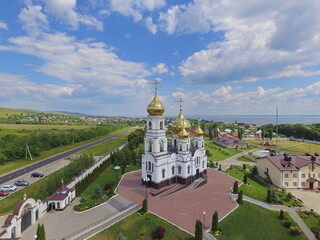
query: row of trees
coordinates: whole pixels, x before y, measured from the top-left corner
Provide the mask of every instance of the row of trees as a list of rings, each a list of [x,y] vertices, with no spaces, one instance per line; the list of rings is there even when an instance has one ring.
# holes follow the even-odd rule
[[[29,148],[31,153],[33,157],[39,156],[42,152],[53,148],[72,144],[76,142],[79,142],[91,139],[99,136],[103,136],[108,134],[112,131],[123,127],[123,125],[110,125],[108,126],[101,126],[93,128],[88,129],[76,130],[72,129],[68,130],[59,130],[33,131],[25,136],[19,136],[10,134],[3,136],[0,140],[0,164],[6,162],[14,161],[21,159],[25,157],[26,149],[26,143]]]
[[[313,140],[320,141],[320,123],[316,124],[307,125],[301,124],[282,124],[278,125],[278,133],[284,135],[288,137],[293,137],[303,139]],[[276,132],[276,128],[277,126],[272,124],[268,124],[263,126],[263,130],[264,128],[269,134],[268,138],[270,135],[270,131]]]
[[[122,170],[122,173],[125,173],[125,169],[127,165],[132,164],[136,165],[140,163],[142,152],[143,154],[143,148],[139,146],[144,140],[143,135],[144,137],[144,130],[138,129],[128,135],[128,142],[126,146],[122,149],[118,151],[111,153],[110,157],[105,161],[90,174],[84,179],[75,185],[77,196],[80,196],[85,189],[108,167],[109,167],[111,163],[117,165],[121,166]]]

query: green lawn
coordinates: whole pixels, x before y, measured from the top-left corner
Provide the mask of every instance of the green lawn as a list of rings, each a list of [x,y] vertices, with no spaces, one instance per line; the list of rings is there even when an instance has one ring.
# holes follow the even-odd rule
[[[289,229],[284,227],[281,221],[278,217],[280,212],[275,211],[271,211],[256,205],[252,204],[248,202],[244,202],[244,204],[242,204],[233,212],[227,217],[219,223],[219,226],[222,230],[222,234],[216,239],[223,240],[284,240],[284,239],[288,240],[292,239],[299,240],[307,240],[307,237],[303,233],[298,236],[293,236],[289,233]],[[297,226],[297,225],[286,212],[285,214],[286,219],[292,223],[292,226]]]
[[[60,130],[71,129],[78,129],[91,128],[92,126],[93,125],[67,124],[63,125],[57,124],[6,124],[2,123],[1,125],[0,123],[0,128],[5,130],[10,129],[8,130],[17,129],[21,130],[24,129],[32,130],[43,129],[56,129]]]
[[[243,156],[239,157],[238,156],[237,160],[245,162],[252,162],[252,161],[248,159]]]
[[[0,175],[4,174],[17,169],[36,162],[47,158],[66,151],[79,146],[84,145],[88,143],[93,142],[100,139],[120,132],[130,128],[131,127],[125,127],[127,128],[120,129],[113,131],[107,135],[81,142],[76,143],[72,145],[64,146],[59,147],[51,149],[47,151],[42,152],[39,157],[35,157],[32,162],[30,159],[23,159],[15,161],[9,162],[7,162],[2,165],[0,165],[1,166],[0,171]],[[122,144],[118,145],[117,140],[110,140],[104,143],[105,144],[109,144],[113,146],[117,145],[118,147]],[[121,136],[117,137],[120,138]],[[114,143],[111,142],[114,141]]]
[[[297,212],[301,218],[305,223],[314,233],[319,235],[320,238],[320,215],[314,212],[306,211],[304,212]]]
[[[173,225],[158,217],[150,213],[146,214],[142,216],[137,213],[133,213],[133,214],[99,233],[89,240],[111,240],[116,239],[120,232],[123,234],[126,240],[152,240],[151,235],[153,231],[156,227],[161,226],[166,229],[163,240],[190,240],[194,239],[192,236]]]
[[[221,161],[226,159],[241,152],[241,150],[235,149],[229,149],[221,147],[209,140],[206,140],[205,142],[205,146],[207,153],[208,157],[208,161]]]
[[[125,143],[127,142],[127,138],[130,133],[130,131],[129,131],[117,137],[101,143],[91,147],[83,150],[78,153],[81,154],[86,154],[96,156],[102,156],[116,148],[116,146],[120,146]],[[121,129],[119,132],[123,131],[125,129]]]
[[[239,188],[239,190],[243,190],[243,194],[249,197],[256,199],[260,201],[266,202],[266,199],[268,187],[248,177],[247,180],[248,180],[248,184],[242,184]],[[226,171],[226,173],[242,181],[243,181],[244,176],[244,172],[241,167],[237,166],[233,166],[233,168]]]
[[[112,163],[107,169],[103,171],[97,179],[81,194],[86,200],[85,202],[80,202],[79,204],[75,206],[75,210],[78,211],[83,211],[95,206],[96,206],[106,201],[106,198],[101,198],[93,200],[91,197],[92,197],[95,188],[98,187],[102,190],[103,195],[107,194],[104,190],[104,186],[108,183],[112,183],[115,185],[114,186],[112,190],[113,192],[116,187],[118,183],[118,182],[121,178],[121,168],[118,172],[118,173],[114,170],[114,166]],[[138,166],[130,165],[130,166],[126,168],[126,172],[130,172],[141,168]]]

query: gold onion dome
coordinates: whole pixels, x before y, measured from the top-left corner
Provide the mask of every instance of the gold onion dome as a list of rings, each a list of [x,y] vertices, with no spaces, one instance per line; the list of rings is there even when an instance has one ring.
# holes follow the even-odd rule
[[[148,112],[150,116],[162,116],[165,110],[165,109],[163,105],[158,98],[157,94],[156,93],[153,99],[148,106],[147,111]]]
[[[189,134],[184,127],[183,128],[178,134],[179,138],[182,139],[188,139],[189,135]]]
[[[182,100],[180,98],[180,111],[178,116],[175,120],[172,125],[172,129],[175,135],[176,134],[177,134],[183,130],[183,128],[188,132],[190,132],[191,128],[191,126],[190,122],[186,119],[182,113],[182,108],[181,104]]]
[[[198,126],[195,132],[195,136],[198,137],[203,137],[204,135],[204,131],[201,129],[200,124],[199,122],[198,125]]]

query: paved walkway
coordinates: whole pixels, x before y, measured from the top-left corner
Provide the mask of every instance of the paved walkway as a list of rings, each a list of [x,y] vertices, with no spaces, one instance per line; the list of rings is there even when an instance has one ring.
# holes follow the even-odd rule
[[[36,222],[44,224],[46,233],[47,240],[62,239],[67,236],[87,226],[96,221],[104,218],[109,215],[109,216],[113,216],[115,213],[120,212],[123,207],[132,203],[125,199],[120,196],[113,197],[112,203],[105,203],[98,206],[88,211],[83,212],[79,213],[73,211],[73,206],[79,202],[78,198],[69,206],[63,211],[52,211],[46,214]],[[21,240],[29,240],[33,239],[36,232],[37,224],[33,224],[33,225],[26,229],[22,234]]]
[[[206,229],[210,228],[213,214],[215,210],[219,212],[219,217],[222,218],[238,206],[231,198],[229,194],[230,189],[233,185],[234,179],[227,175],[216,170],[208,169],[208,183],[194,190],[188,188],[184,188],[169,195],[161,194],[157,196],[148,195],[148,205],[150,211],[183,229],[189,233],[194,234],[194,225],[197,219],[205,220],[205,227]],[[141,204],[146,195],[146,190],[145,186],[141,185],[141,170],[125,174],[120,183],[118,191],[118,194],[128,199],[132,202],[136,202],[137,204]],[[148,193],[151,189],[147,189]]]
[[[237,160],[237,158],[238,158],[251,151],[252,150],[246,150],[242,152],[241,152],[222,161],[220,161],[217,163],[222,165],[221,166],[222,170],[226,170],[227,169],[232,165],[238,165],[242,166],[244,164],[248,164],[246,165],[253,166],[257,164],[254,162],[245,162]]]
[[[319,214],[320,214],[320,192],[317,192],[309,190],[295,189],[287,189],[287,191],[292,193],[295,197],[303,201],[303,204],[307,207],[311,209],[312,209]]]
[[[291,210],[288,210],[289,215],[291,216],[294,221],[298,224],[301,229],[305,234],[308,238],[310,240],[317,240],[317,239],[310,229],[308,227],[303,221],[300,217],[294,210],[290,209]]]

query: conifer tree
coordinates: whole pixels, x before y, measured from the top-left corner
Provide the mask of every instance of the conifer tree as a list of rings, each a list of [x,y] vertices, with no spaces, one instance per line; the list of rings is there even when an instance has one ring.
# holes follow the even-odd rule
[[[233,188],[233,192],[234,194],[238,194],[239,190],[238,192],[238,181],[235,181],[234,184]]]
[[[242,204],[243,202],[243,192],[241,189],[240,192],[239,192],[237,200],[236,200],[238,204]]]
[[[146,197],[143,201],[142,211],[143,213],[147,213],[148,211],[148,204],[147,199]]]
[[[217,231],[218,229],[218,213],[219,212],[215,211],[212,218],[212,226],[211,228],[213,232]]]
[[[196,221],[195,230],[195,240],[202,240],[203,238],[202,222],[199,220]]]
[[[280,212],[279,217],[281,220],[284,220],[285,216],[284,218],[284,212],[281,208]]]
[[[267,202],[270,203],[272,202],[272,193],[270,187],[267,192]]]
[[[247,185],[247,175],[245,173],[243,181],[245,185],[246,183]]]

